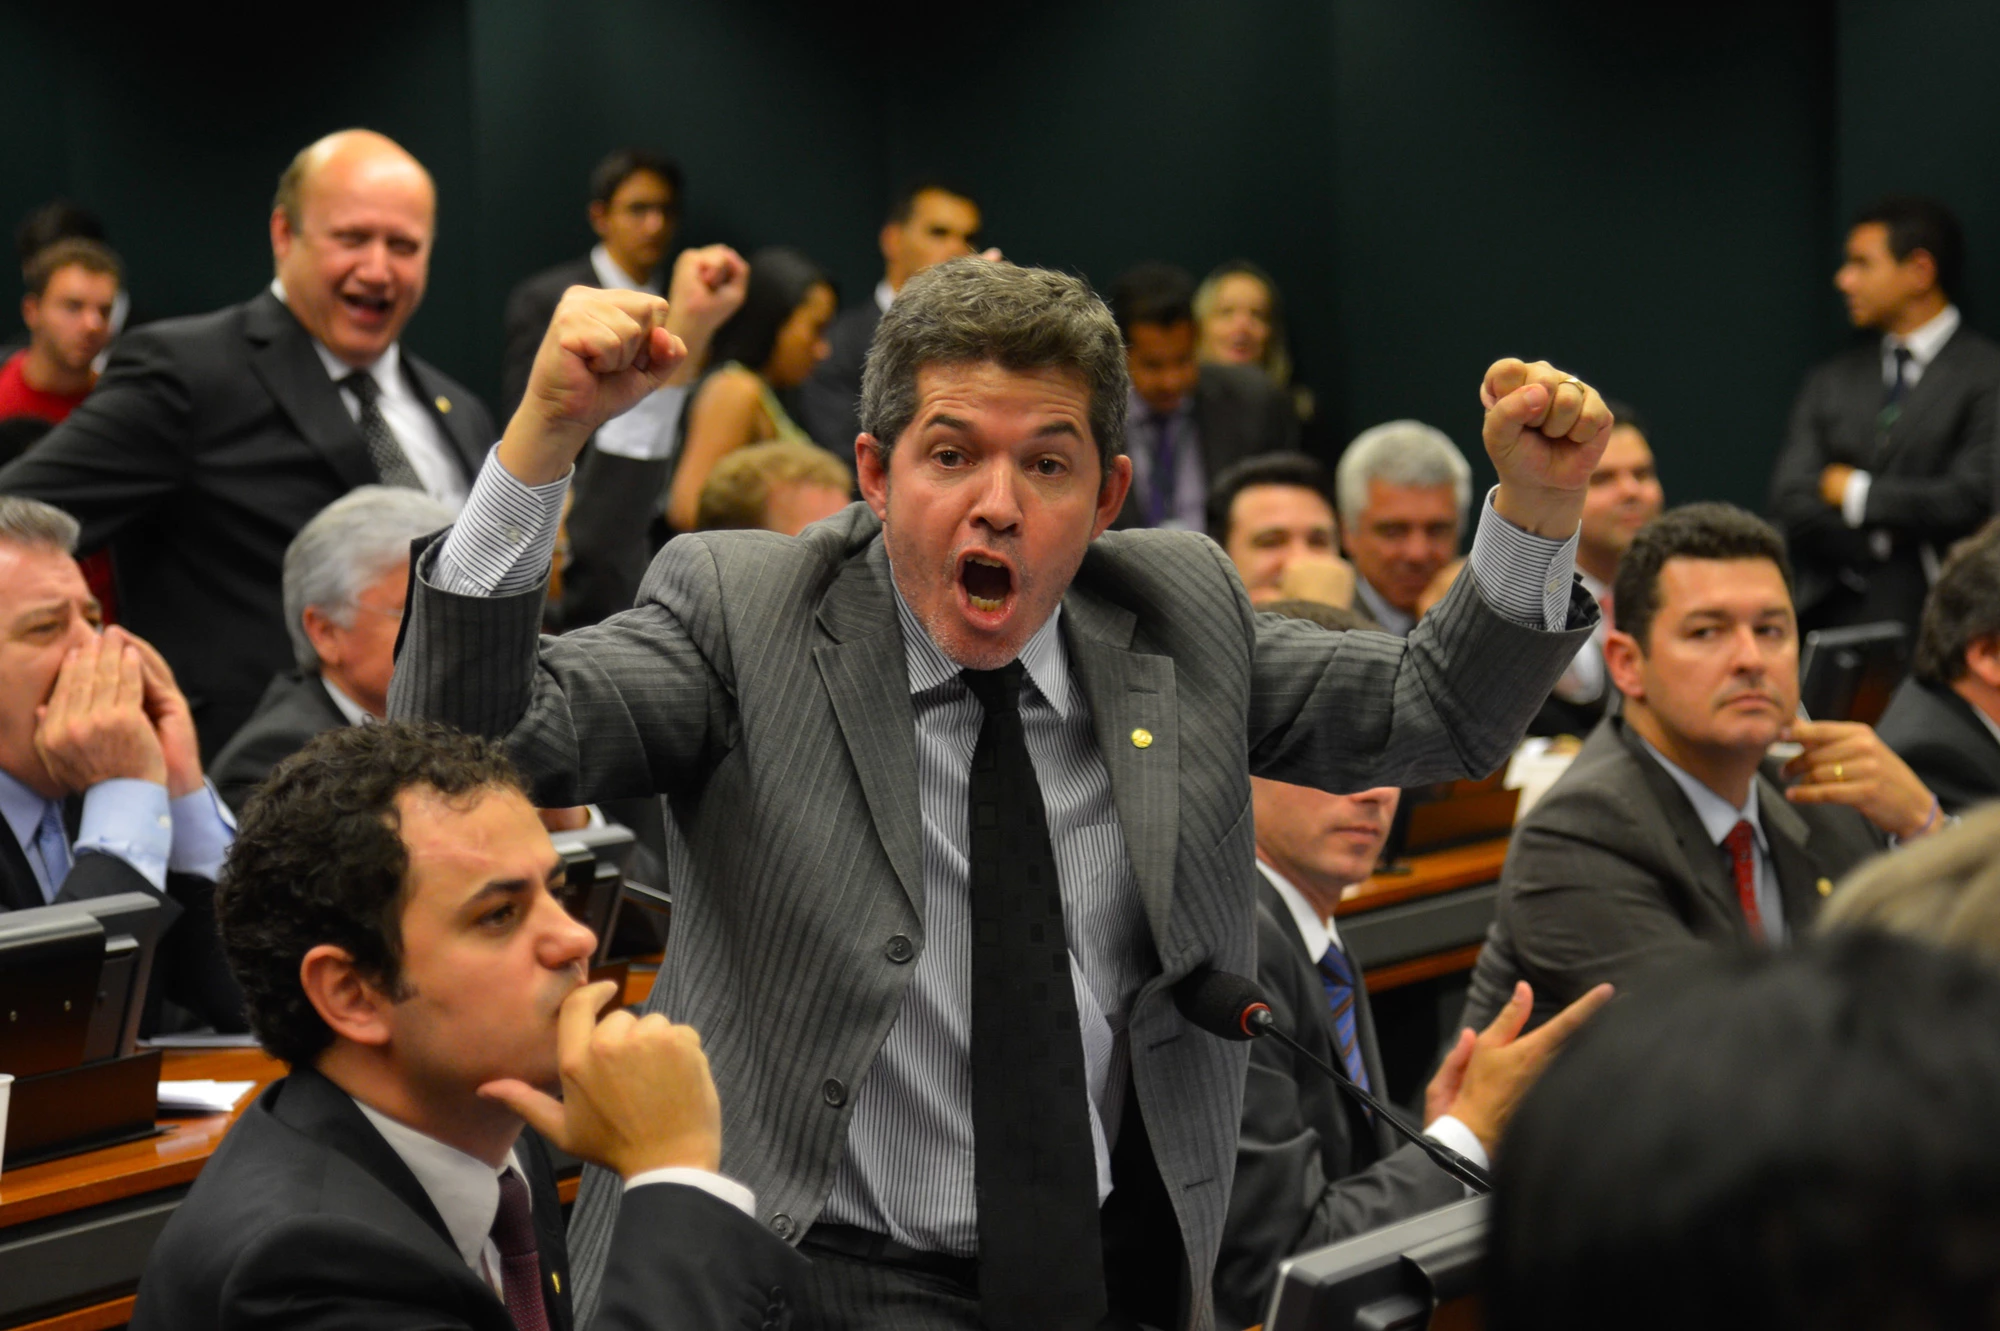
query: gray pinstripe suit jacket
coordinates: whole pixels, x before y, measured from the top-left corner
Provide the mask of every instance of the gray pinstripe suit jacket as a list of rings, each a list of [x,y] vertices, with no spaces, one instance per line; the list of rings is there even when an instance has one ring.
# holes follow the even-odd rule
[[[490,599],[456,597],[419,582],[411,601],[390,713],[434,717],[505,740],[548,806],[657,793],[665,799],[677,915],[651,1006],[700,1028],[724,1105],[724,1170],[754,1188],[773,1231],[793,1240],[818,1216],[842,1155],[851,1098],[825,1094],[829,1079],[857,1086],[895,1019],[910,970],[891,938],[925,942],[913,716],[889,570],[874,516],[859,504],[791,539],[754,531],[683,536],[658,556],[632,612],[537,645],[541,591]],[[1328,632],[1306,622],[1254,616],[1233,569],[1212,541],[1182,532],[1112,532],[1093,544],[1064,602],[1069,659],[1090,706],[1161,969],[1136,998],[1130,1018],[1134,1092],[1189,1255],[1184,1326],[1210,1325],[1209,1284],[1233,1174],[1245,1051],[1187,1026],[1172,1005],[1169,987],[1201,963],[1251,973],[1256,883],[1247,773],[1344,790],[1488,773],[1503,760],[1596,618],[1591,597],[1573,593],[1567,633],[1523,629],[1491,611],[1467,577],[1408,639]],[[615,1212],[615,1180],[590,1177],[578,1205],[571,1245],[585,1317]],[[1140,727],[1155,737],[1143,750],[1129,738]]]

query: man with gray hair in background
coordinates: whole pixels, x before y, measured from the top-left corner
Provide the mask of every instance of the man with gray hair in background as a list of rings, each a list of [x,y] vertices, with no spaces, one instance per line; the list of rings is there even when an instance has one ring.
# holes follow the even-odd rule
[[[215,759],[212,776],[225,801],[238,810],[276,764],[318,734],[336,727],[379,720],[386,714],[396,632],[405,604],[411,542],[450,525],[453,511],[420,491],[398,487],[366,485],[331,503],[304,527],[285,552],[282,575],[285,620],[296,667],[272,680],[255,712]]]
[[[1335,474],[1343,546],[1356,571],[1358,605],[1389,632],[1405,637],[1428,609],[1442,599],[1465,561],[1457,557],[1461,532],[1471,508],[1471,467],[1444,432],[1416,420],[1396,420],[1371,428],[1355,438],[1342,455]]]

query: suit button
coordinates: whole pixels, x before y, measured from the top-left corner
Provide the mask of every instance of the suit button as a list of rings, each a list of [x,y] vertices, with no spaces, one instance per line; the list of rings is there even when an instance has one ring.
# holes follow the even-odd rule
[[[824,1082],[822,1090],[824,1100],[828,1105],[836,1108],[842,1106],[846,1102],[847,1096],[846,1088],[840,1080],[833,1078],[829,1078]]]
[[[885,956],[894,963],[901,964],[909,962],[915,956],[915,948],[910,938],[900,933],[890,937],[885,946]]]
[[[797,1230],[796,1222],[786,1213],[776,1213],[771,1217],[770,1226],[776,1236],[784,1240],[790,1240],[795,1234]]]

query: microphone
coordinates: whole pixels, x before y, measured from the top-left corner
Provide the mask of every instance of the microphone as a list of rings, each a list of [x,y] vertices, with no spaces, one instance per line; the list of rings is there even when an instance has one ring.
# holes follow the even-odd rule
[[[1174,1002],[1185,1019],[1202,1030],[1225,1040],[1242,1041],[1273,1036],[1331,1079],[1341,1091],[1390,1125],[1397,1133],[1423,1150],[1442,1170],[1478,1192],[1489,1193],[1494,1185],[1489,1174],[1474,1162],[1418,1131],[1395,1111],[1359,1087],[1342,1071],[1324,1061],[1279,1026],[1260,988],[1247,977],[1205,967],[1192,972],[1173,987]]]

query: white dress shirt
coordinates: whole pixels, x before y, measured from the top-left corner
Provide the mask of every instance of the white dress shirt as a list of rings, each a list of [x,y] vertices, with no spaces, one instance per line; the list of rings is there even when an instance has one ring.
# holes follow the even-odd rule
[[[349,725],[361,725],[375,723],[378,719],[346,694],[324,675],[319,675],[317,680],[325,690],[336,707],[346,719]]]
[[[1608,616],[1599,622],[1553,690],[1555,696],[1563,701],[1576,704],[1587,704],[1602,698],[1607,686],[1607,673],[1604,656],[1604,643],[1609,624]],[[1607,586],[1590,574],[1579,569],[1577,576],[1584,587],[1602,606]]]
[[[393,343],[366,371],[379,387],[378,404],[384,418],[427,493],[455,511],[462,507],[469,491],[455,449],[442,426],[418,396],[412,383],[400,370],[400,343]],[[311,343],[328,375],[337,385],[355,371],[315,337]],[[361,403],[351,389],[341,387],[339,395],[351,418],[359,422]],[[287,298],[281,281],[274,279],[270,289],[282,303]]]
[[[885,278],[877,283],[873,293],[874,300],[879,310],[883,313],[887,312],[896,295],[896,291]]]
[[[1880,351],[1885,391],[1894,384],[1896,376],[1896,349],[1906,348],[1911,356],[1903,375],[1907,393],[1920,381],[1926,368],[1960,326],[1961,314],[1955,305],[1948,304],[1937,315],[1907,335],[1888,334],[1883,337]],[[1842,495],[1841,513],[1846,525],[1856,529],[1864,525],[1867,499],[1873,475],[1856,469],[1849,477]]]
[[[1759,816],[1758,781],[1753,775],[1744,806],[1738,808],[1667,758],[1635,731],[1633,735],[1684,792],[1712,842],[1719,847],[1740,820],[1751,823],[1755,853],[1753,860],[1754,894],[1766,942],[1775,948],[1787,940],[1782,901],[1766,835]]]
[[[1303,893],[1282,874],[1260,857],[1256,866],[1285,903],[1308,956],[1316,968],[1331,948],[1341,945],[1333,918],[1322,918]],[[1483,1145],[1473,1131],[1454,1116],[1445,1113],[1424,1126],[1425,1135],[1465,1157],[1484,1170],[1491,1165]],[[1360,967],[1353,966],[1356,976],[1360,977]]]
[[[1357,572],[1355,590],[1361,603],[1360,607],[1386,631],[1398,637],[1407,637],[1416,622],[1416,618],[1391,604],[1368,580]]]
[[[489,1285],[504,1303],[501,1259],[490,1233],[498,1210],[501,1174],[511,1169],[527,1181],[516,1151],[511,1149],[506,1162],[499,1169],[394,1119],[356,1098],[354,1103],[413,1174],[437,1210],[454,1244],[469,1268]],[[756,1218],[755,1195],[739,1183],[706,1170],[682,1167],[643,1172],[626,1181],[625,1190],[662,1183],[675,1183],[696,1187]]]
[[[681,421],[688,390],[683,384],[660,388],[617,417],[604,423],[593,437],[593,447],[606,454],[642,461],[669,459],[677,449]],[[601,242],[590,253],[590,263],[601,287],[662,294],[657,275],[644,283],[633,278],[612,258]]]

